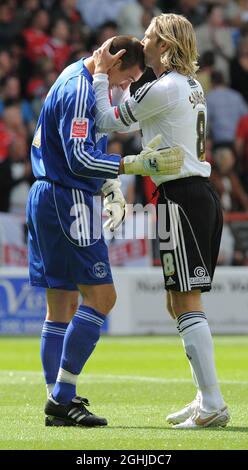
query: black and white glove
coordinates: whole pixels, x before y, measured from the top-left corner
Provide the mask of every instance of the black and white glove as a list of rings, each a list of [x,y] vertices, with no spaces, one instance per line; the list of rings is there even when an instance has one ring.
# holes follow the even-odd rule
[[[106,180],[106,181],[102,187],[102,191],[104,195],[104,200],[103,204],[104,208],[104,211],[108,217],[108,220],[104,223],[103,227],[109,229],[113,232],[115,230],[120,226],[124,219],[126,214],[126,202],[121,190],[120,191],[121,182],[118,177],[117,179],[110,179]]]
[[[152,139],[138,155],[130,155],[123,158],[124,170],[124,174],[135,174],[145,176],[174,175],[179,174],[183,164],[184,159],[184,155],[183,151],[180,147],[176,147],[157,149],[161,142],[162,136],[159,134]]]

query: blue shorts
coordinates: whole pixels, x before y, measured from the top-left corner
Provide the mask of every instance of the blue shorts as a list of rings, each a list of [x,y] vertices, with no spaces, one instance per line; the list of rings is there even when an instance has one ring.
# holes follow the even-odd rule
[[[27,206],[28,242],[29,264],[30,281],[31,285],[43,287],[70,290],[77,290],[77,285],[82,284],[90,285],[107,284],[113,283],[107,248],[102,232],[101,223],[101,207],[100,196],[95,196],[78,189],[66,188],[45,180],[39,180],[34,183],[30,190]]]

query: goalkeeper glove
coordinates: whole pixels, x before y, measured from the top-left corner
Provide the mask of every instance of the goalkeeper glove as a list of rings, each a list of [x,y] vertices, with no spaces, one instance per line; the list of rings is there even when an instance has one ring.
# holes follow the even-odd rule
[[[104,195],[104,201],[103,205],[104,207],[104,211],[108,216],[108,220],[104,223],[103,228],[109,228],[112,232],[121,225],[125,217],[126,213],[126,202],[122,193],[120,189],[121,182],[118,178],[116,179],[111,179],[107,180],[102,187],[102,191]]]
[[[133,155],[124,157],[123,162],[125,174],[135,174],[145,176],[174,175],[179,174],[183,164],[183,151],[180,147],[164,148],[155,150],[161,142],[162,136],[159,134],[154,137],[138,155]]]

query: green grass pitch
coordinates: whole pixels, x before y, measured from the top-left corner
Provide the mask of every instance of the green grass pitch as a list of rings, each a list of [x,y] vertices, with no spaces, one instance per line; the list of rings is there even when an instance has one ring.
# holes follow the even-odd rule
[[[43,408],[46,397],[39,356],[39,338],[2,338],[0,342],[0,378],[1,388],[0,449],[38,449],[121,450],[228,449],[248,449],[248,377],[247,373],[248,355],[248,337],[215,337],[216,362],[222,389],[233,419],[225,429],[176,430],[166,423],[165,415],[176,410],[192,400],[195,392],[191,379],[188,365],[179,339],[172,337],[139,337],[117,338],[103,337],[80,377],[78,393],[90,399],[92,411],[108,418],[109,425],[105,428],[86,429],[82,428],[44,428]]]

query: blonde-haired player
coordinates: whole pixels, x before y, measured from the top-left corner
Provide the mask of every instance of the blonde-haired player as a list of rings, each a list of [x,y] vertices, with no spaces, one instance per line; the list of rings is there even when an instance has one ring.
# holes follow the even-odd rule
[[[159,190],[158,207],[158,232],[160,240],[160,251],[166,289],[168,309],[175,320],[187,355],[198,390],[195,400],[182,410],[167,416],[167,420],[177,428],[200,428],[210,426],[225,426],[230,418],[219,387],[215,369],[213,343],[207,319],[202,306],[201,293],[210,290],[218,255],[222,228],[222,213],[219,199],[209,183],[210,165],[205,159],[206,104],[202,87],[196,79],[197,63],[197,51],[195,34],[191,23],[183,16],[172,14],[163,14],[152,19],[142,41],[146,65],[152,68],[157,79],[138,90],[135,95],[116,107],[111,107],[108,97],[108,71],[115,59],[108,53],[109,43],[105,44],[95,54],[95,75],[94,82],[97,104],[97,122],[101,131],[129,129],[134,123],[139,122],[144,145],[157,134],[162,134],[162,147],[180,146],[184,151],[185,156],[183,166],[179,175],[158,176],[153,179]]]

